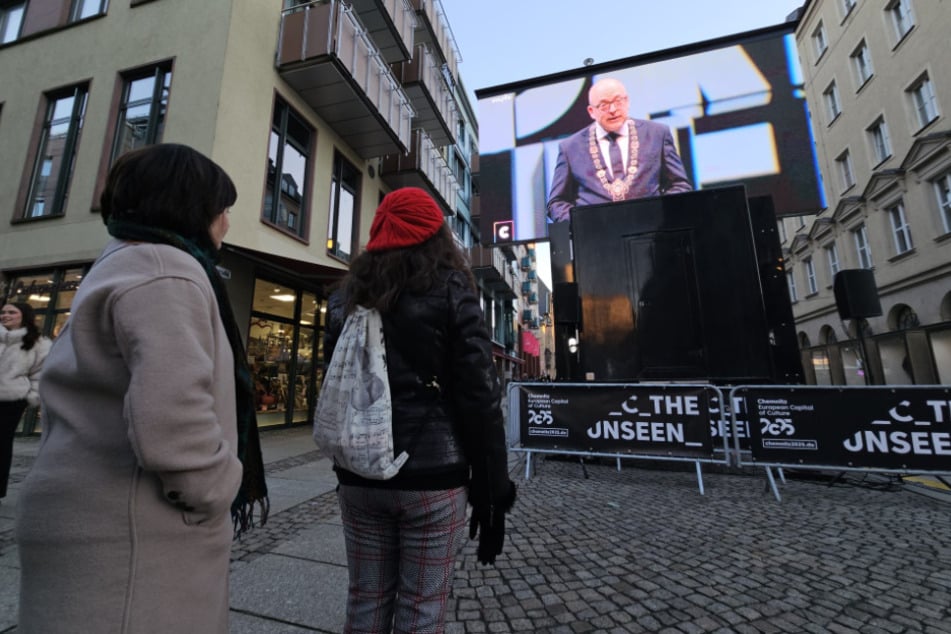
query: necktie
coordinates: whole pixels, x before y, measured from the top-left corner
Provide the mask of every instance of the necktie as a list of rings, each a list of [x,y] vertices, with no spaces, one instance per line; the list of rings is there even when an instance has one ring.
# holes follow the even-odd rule
[[[611,167],[614,181],[624,177],[624,166],[620,148],[617,139],[619,134],[615,132],[609,132],[607,136],[609,141],[609,155],[611,163]]]

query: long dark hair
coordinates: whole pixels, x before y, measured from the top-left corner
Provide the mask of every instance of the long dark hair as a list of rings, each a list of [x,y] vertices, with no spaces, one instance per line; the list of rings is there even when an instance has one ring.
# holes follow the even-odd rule
[[[15,307],[20,311],[22,316],[21,327],[26,328],[26,333],[22,340],[22,350],[30,350],[34,345],[41,335],[35,321],[35,311],[31,304],[23,302],[9,302],[9,304]]]
[[[112,219],[168,230],[205,247],[210,246],[209,227],[216,217],[235,202],[237,193],[232,180],[218,164],[189,146],[169,143],[148,146],[122,155],[112,167],[104,190],[100,198],[102,220],[106,225]]]
[[[464,273],[471,287],[475,290],[475,283],[466,260],[457,246],[447,225],[443,224],[432,237],[420,244],[410,247],[380,251],[365,251],[352,260],[348,275],[340,282],[347,299],[346,310],[348,314],[358,305],[376,309],[383,314],[392,310],[403,290],[419,293],[429,290],[438,281],[440,272],[448,269]]]

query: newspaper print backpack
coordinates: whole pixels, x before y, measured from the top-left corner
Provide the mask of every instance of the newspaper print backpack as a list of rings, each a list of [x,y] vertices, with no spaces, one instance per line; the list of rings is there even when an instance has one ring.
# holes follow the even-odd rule
[[[342,468],[369,479],[385,480],[394,477],[409,457],[405,451],[395,458],[392,428],[392,407],[386,365],[382,319],[378,311],[358,306],[347,317],[324,378],[315,412],[313,436],[321,454],[332,459]]]

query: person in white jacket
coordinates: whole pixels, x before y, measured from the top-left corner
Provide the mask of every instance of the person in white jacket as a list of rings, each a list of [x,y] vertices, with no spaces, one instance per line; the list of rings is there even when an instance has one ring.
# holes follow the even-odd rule
[[[0,397],[0,499],[6,496],[12,457],[14,434],[24,411],[28,405],[39,405],[38,389],[40,372],[51,343],[48,338],[41,336],[35,322],[35,312],[30,304],[17,302],[4,304],[0,312]]]

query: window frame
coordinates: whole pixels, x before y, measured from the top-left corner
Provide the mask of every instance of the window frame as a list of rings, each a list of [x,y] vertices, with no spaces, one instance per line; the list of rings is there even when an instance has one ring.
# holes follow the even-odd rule
[[[937,98],[928,73],[922,73],[905,91],[909,95],[910,103],[915,122],[919,130],[925,128],[937,119],[940,113],[937,104]]]
[[[316,137],[317,132],[311,124],[285,100],[275,95],[274,110],[272,115],[268,138],[268,153],[266,165],[264,196],[261,213],[261,221],[288,235],[306,242],[312,211],[311,185]],[[303,183],[296,184],[296,191],[301,194],[295,222],[282,222],[280,218],[281,198],[284,192],[283,182],[284,152],[287,144],[304,157]],[[269,182],[271,137],[277,135],[278,143],[274,164],[273,185]],[[306,144],[300,140],[288,136],[288,127],[291,123],[307,132]],[[270,210],[268,207],[270,189]]]
[[[835,161],[838,169],[840,184],[843,192],[847,191],[855,186],[856,182],[854,168],[851,158],[850,150],[846,149],[836,157]]]
[[[360,210],[361,172],[357,167],[343,156],[341,152],[335,150],[331,176],[326,245],[326,251],[329,256],[346,263],[350,263],[356,252],[356,241],[359,234],[360,216]],[[353,202],[350,221],[350,240],[346,246],[349,250],[345,251],[340,247],[345,243],[340,239],[341,219],[341,201],[345,198],[340,195],[342,189],[348,192]]]
[[[951,169],[932,181],[937,201],[939,216],[940,216],[945,234],[951,233]]]
[[[856,251],[859,268],[873,269],[874,263],[869,242],[866,224],[862,222],[851,230]]]
[[[73,23],[100,16],[105,15],[108,9],[109,0],[72,0],[70,8],[68,23]],[[83,16],[82,14],[86,8],[88,2],[91,6],[94,3],[98,3],[98,9],[88,15]]]
[[[27,0],[19,0],[21,1],[6,3],[0,2],[0,45],[12,43],[20,39],[22,33],[27,4]],[[15,25],[15,34],[9,39],[5,39],[11,24]],[[11,16],[18,10],[16,22],[11,22]]]
[[[25,198],[17,207],[16,222],[27,222],[64,216],[68,197],[68,193],[72,180],[76,158],[88,102],[89,90],[89,83],[79,83],[44,93],[43,106],[45,113],[40,120],[36,136],[32,144],[34,154],[25,190]],[[58,120],[54,119],[57,103],[68,98],[74,99],[69,116],[64,118],[67,123],[67,128],[63,142],[63,150],[60,163],[56,176],[56,184],[53,190],[53,199],[48,213],[35,214],[31,209],[34,205],[40,182],[41,173],[46,163],[52,128],[56,125]]]
[[[109,167],[119,158],[120,143],[124,137],[121,133],[123,124],[128,121],[127,114],[130,107],[130,91],[133,83],[150,77],[155,80],[151,97],[149,99],[149,112],[144,145],[130,148],[135,149],[161,142],[164,130],[164,124],[170,96],[173,69],[171,59],[120,73],[121,82],[119,88],[118,102],[108,162]],[[166,112],[159,112],[163,107]],[[156,109],[157,104],[161,107]]]
[[[896,255],[903,255],[914,250],[914,244],[906,214],[903,200],[900,199],[885,209],[888,216]]]
[[[868,83],[874,75],[874,67],[872,62],[871,53],[864,37],[850,55],[857,82],[857,92]]]
[[[816,27],[813,31],[811,37],[813,44],[813,51],[816,57],[817,63],[824,55],[828,49],[828,40],[823,22],[820,20]]]
[[[890,138],[884,116],[879,116],[871,125],[866,128],[866,133],[868,134],[873,157],[875,158],[874,165],[880,164],[892,156],[892,152]]]
[[[893,28],[893,32],[896,46],[904,40],[907,35],[916,27],[914,12],[910,4],[909,0],[893,0],[884,6],[884,9],[888,15]]]
[[[823,92],[829,124],[833,123],[842,114],[841,104],[836,81],[833,79]]]
[[[841,266],[836,242],[834,241],[823,247],[825,251],[829,272],[829,276],[830,280],[834,280],[835,275],[841,270]]]
[[[818,285],[815,267],[812,256],[804,258],[803,262],[806,275],[807,286],[809,295],[818,293]]]

